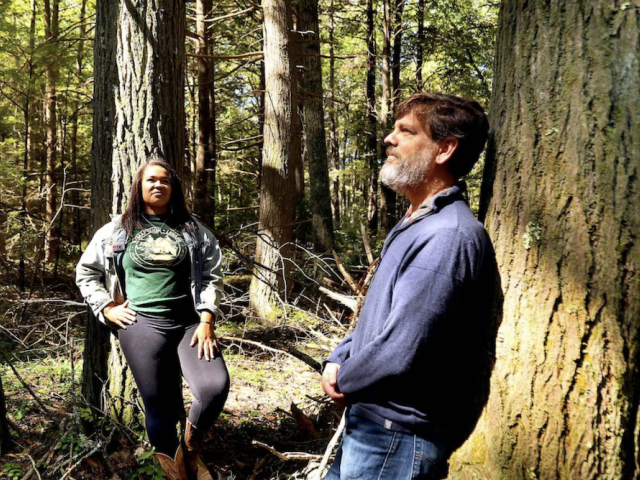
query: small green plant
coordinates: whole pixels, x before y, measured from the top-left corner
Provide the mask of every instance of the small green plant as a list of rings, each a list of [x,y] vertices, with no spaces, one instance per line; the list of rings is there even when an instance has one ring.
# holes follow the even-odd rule
[[[9,462],[4,465],[2,472],[2,476],[7,476],[8,479],[13,480],[18,480],[23,477],[24,471],[23,467],[19,464],[11,462]]]
[[[71,430],[71,431],[66,432],[58,442],[55,449],[67,452],[72,451],[73,455],[77,455],[84,451],[85,447],[87,444],[87,440],[85,436],[76,432]]]
[[[145,452],[137,458],[138,468],[130,475],[129,480],[137,480],[140,478],[156,480],[164,480],[166,477],[158,463],[154,457],[155,450],[153,448]]]

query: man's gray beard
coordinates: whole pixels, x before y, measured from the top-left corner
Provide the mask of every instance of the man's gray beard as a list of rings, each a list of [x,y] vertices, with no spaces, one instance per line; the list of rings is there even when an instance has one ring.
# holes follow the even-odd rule
[[[409,161],[405,158],[399,157],[395,157],[396,161],[390,164],[387,160],[380,170],[380,181],[396,192],[401,193],[414,189],[425,182],[428,173],[432,162],[427,158],[427,154]]]

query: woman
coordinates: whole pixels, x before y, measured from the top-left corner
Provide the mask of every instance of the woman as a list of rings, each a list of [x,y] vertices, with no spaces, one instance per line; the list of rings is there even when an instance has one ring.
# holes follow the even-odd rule
[[[214,321],[220,314],[218,307],[222,293],[221,252],[211,232],[188,213],[180,181],[168,163],[160,159],[153,159],[139,169],[134,177],[129,204],[124,214],[99,229],[79,261],[76,281],[80,291],[100,321],[115,329],[145,405],[147,434],[165,474],[171,479],[213,479],[197,453],[203,438],[221,412],[229,391],[229,375],[218,347],[214,330]],[[186,379],[195,398],[190,410],[183,442],[179,442],[176,426],[180,419],[180,409],[184,408],[181,393],[181,372]]]

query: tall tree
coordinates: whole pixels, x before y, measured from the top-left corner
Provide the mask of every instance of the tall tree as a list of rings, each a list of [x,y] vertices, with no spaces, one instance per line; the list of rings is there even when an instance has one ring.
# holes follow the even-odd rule
[[[263,20],[265,84],[264,123],[264,137],[262,155],[262,170],[260,196],[260,216],[256,246],[256,265],[250,287],[250,305],[261,318],[269,319],[282,310],[279,305],[286,293],[288,286],[286,281],[290,268],[290,259],[293,253],[292,247],[295,191],[294,168],[297,161],[294,157],[298,154],[292,146],[297,112],[297,98],[295,74],[290,33],[292,28],[290,4],[288,0],[262,0]]]
[[[329,83],[330,95],[329,108],[330,138],[332,165],[334,176],[331,193],[334,218],[336,224],[340,224],[340,179],[337,173],[340,167],[339,139],[337,130],[336,115],[335,86],[335,50],[334,45],[335,13],[334,0],[331,0],[329,10],[329,46],[330,50],[329,57]]]
[[[425,0],[418,0],[417,12],[417,16],[416,20],[418,28],[417,32],[416,47],[417,54],[416,55],[416,91],[419,92],[423,90],[424,86],[422,74],[424,58],[424,44],[425,40],[424,29],[424,16]]]
[[[366,156],[369,170],[368,189],[368,224],[370,232],[374,235],[377,233],[378,213],[378,174],[377,121],[375,107],[375,86],[376,64],[375,26],[374,17],[374,0],[367,0],[366,8],[367,20],[367,30],[366,34],[367,42],[367,64],[366,87],[366,108],[365,112],[366,122]]]
[[[179,173],[184,168],[184,111],[185,17],[184,1],[176,0],[161,0],[153,4],[140,3],[135,6],[114,0],[97,3],[94,51],[94,123],[92,165],[92,233],[109,221],[109,214],[121,213],[126,206],[133,176],[138,167],[154,155],[164,157]],[[94,319],[90,319],[86,330],[83,379],[83,394],[92,405],[102,407],[102,394],[105,380],[109,379],[112,413],[122,422],[128,424],[137,418],[132,399],[135,392],[133,379],[113,338],[109,349],[109,333]]]
[[[599,478],[631,479],[640,476],[639,442],[640,414],[640,343],[638,325],[640,312],[640,220],[636,209],[640,201],[640,89],[640,11],[628,4],[616,5],[607,0],[542,2],[504,1],[499,18],[495,83],[490,117],[493,123],[493,142],[488,155],[481,212],[486,214],[486,225],[495,245],[505,295],[504,312],[485,423],[468,446],[482,445],[488,478],[594,479]]]
[[[46,153],[46,199],[45,218],[48,229],[45,234],[45,261],[49,262],[55,260],[59,242],[59,228],[53,223],[57,208],[57,151],[58,147],[57,126],[57,101],[58,59],[55,54],[49,56],[45,70],[45,92],[44,105],[46,132],[46,141],[45,145]],[[48,43],[48,50],[52,53],[56,51],[59,32],[59,0],[44,0],[45,37]]]
[[[300,29],[304,34],[301,51],[304,61],[305,69],[303,86],[304,90],[299,97],[303,97],[304,143],[305,160],[309,169],[310,195],[312,218],[313,239],[316,252],[327,252],[333,248],[333,224],[331,208],[331,197],[329,183],[328,165],[324,119],[322,75],[320,52],[320,34],[318,16],[318,0],[299,0],[300,16]]]
[[[216,130],[214,84],[214,65],[211,56],[209,26],[208,20],[212,8],[213,0],[196,0],[196,32],[198,45],[197,49],[198,75],[198,122],[197,147],[193,174],[194,182],[194,200],[193,211],[198,215],[208,224],[213,226],[215,213],[215,180],[216,158]]]

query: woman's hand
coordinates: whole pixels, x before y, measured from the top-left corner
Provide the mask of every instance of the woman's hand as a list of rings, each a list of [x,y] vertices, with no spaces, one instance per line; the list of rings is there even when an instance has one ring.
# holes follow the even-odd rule
[[[106,306],[103,310],[103,314],[109,321],[122,329],[126,329],[127,325],[131,325],[136,322],[136,312],[128,308],[129,300],[126,300],[124,304],[116,306],[112,303]]]
[[[202,360],[203,356],[208,361],[212,360],[219,352],[219,348],[215,334],[212,314],[208,312],[202,312],[200,319],[201,322],[194,333],[190,346],[193,347],[198,343],[198,358]]]

